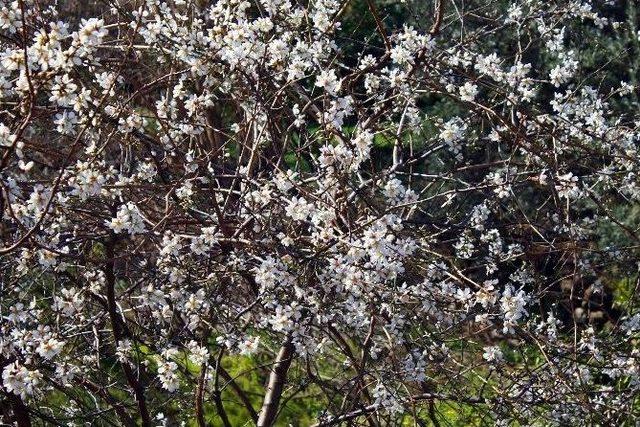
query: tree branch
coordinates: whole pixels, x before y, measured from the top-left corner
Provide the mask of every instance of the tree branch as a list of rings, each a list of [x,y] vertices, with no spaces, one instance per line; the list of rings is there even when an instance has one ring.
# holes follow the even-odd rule
[[[115,262],[114,251],[116,240],[115,235],[111,235],[105,245],[106,257],[107,261],[105,265],[105,286],[109,316],[112,328],[116,347],[122,338],[122,334],[118,317],[115,293],[115,284],[116,280],[115,276],[114,267]],[[130,366],[126,363],[121,363],[122,369],[130,386],[133,390],[136,402],[137,402],[143,427],[151,426],[151,421],[147,407],[143,388],[141,384],[135,376]]]

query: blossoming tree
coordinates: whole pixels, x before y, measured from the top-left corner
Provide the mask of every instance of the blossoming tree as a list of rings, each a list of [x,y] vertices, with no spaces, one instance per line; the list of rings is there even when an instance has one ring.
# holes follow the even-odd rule
[[[169,0],[105,1],[73,6],[50,0],[0,1],[0,371],[0,415],[5,423],[19,425],[286,425],[447,425],[451,412],[465,414],[464,425],[635,425],[639,418],[640,364],[638,360],[638,243],[637,204],[640,197],[640,136],[636,82],[640,47],[634,4],[616,8],[613,2],[442,0],[390,4],[377,0]],[[400,9],[405,25],[391,18]]]

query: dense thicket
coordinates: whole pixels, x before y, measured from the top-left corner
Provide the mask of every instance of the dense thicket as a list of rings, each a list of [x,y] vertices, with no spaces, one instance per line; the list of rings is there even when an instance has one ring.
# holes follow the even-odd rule
[[[75,1],[0,0],[0,415],[5,423],[19,425],[301,425],[517,425],[635,425],[640,422],[638,342],[640,147],[637,80],[640,69],[640,25],[635,2],[544,1],[218,0]]]

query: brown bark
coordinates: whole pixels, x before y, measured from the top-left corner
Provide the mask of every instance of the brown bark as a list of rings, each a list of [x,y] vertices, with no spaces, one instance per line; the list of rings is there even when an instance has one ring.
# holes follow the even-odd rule
[[[122,338],[122,331],[118,316],[115,292],[115,283],[116,281],[114,267],[114,252],[116,240],[115,236],[111,236],[105,245],[106,250],[105,279],[106,293],[109,316],[116,345]],[[133,390],[135,399],[137,403],[140,416],[143,427],[151,426],[151,419],[147,407],[143,387],[136,377],[130,365],[122,362],[121,366],[128,383]]]
[[[279,408],[280,401],[287,378],[287,373],[294,355],[294,346],[289,337],[281,348],[271,370],[266,393],[257,423],[257,427],[270,427],[274,425]]]
[[[28,409],[20,397],[12,393],[6,393],[8,405],[5,406],[1,400],[0,403],[0,408],[2,411],[2,421],[10,425],[15,425],[18,427],[30,427],[32,425]]]

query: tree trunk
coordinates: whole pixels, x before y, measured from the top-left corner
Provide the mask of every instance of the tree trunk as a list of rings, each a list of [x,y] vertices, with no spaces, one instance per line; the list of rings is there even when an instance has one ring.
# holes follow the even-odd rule
[[[256,427],[271,427],[275,422],[279,407],[279,404],[287,377],[287,373],[294,355],[294,347],[289,337],[282,347],[281,347],[270,374],[267,390]]]

